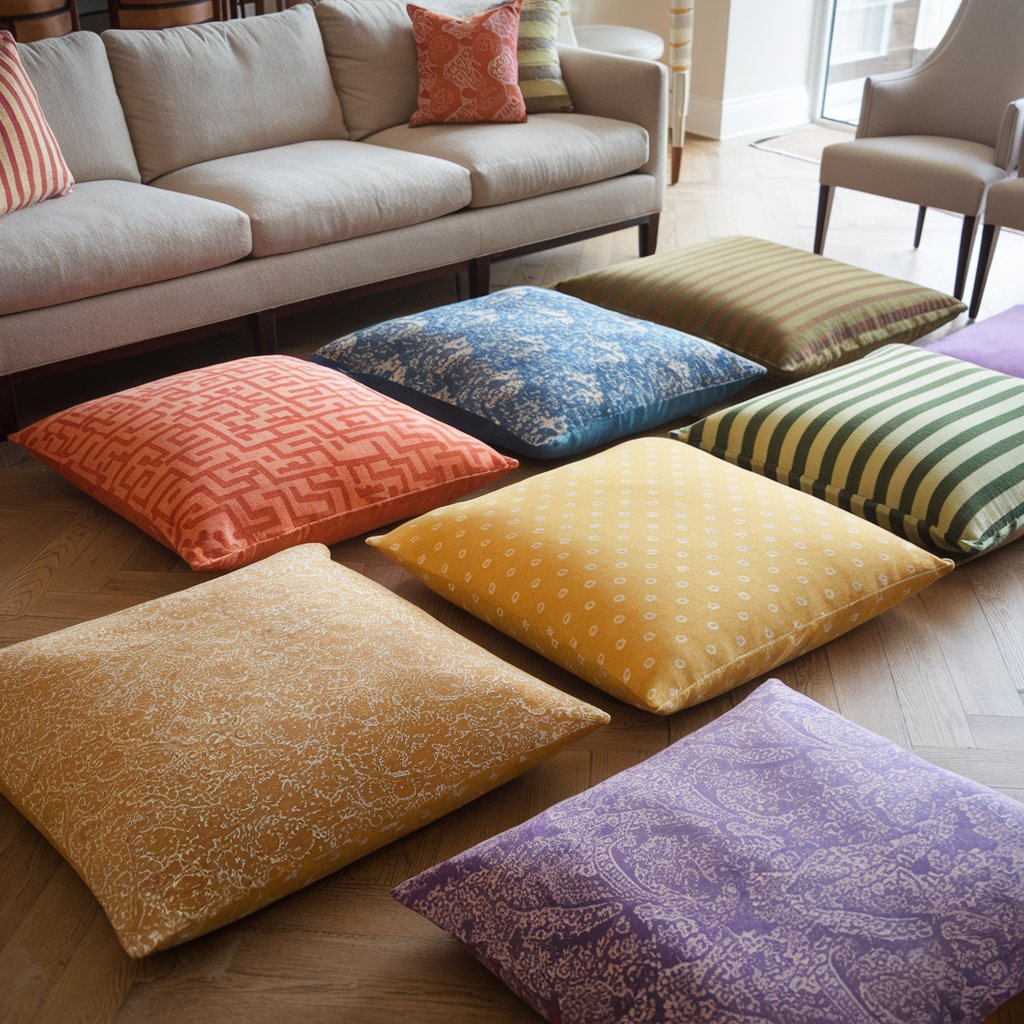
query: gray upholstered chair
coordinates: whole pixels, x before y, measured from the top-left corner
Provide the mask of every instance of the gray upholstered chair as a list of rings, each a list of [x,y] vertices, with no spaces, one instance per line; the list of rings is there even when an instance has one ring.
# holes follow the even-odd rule
[[[819,202],[814,251],[822,253],[835,187],[843,187],[916,204],[919,208],[914,245],[919,245],[926,209],[932,206],[964,216],[954,290],[955,297],[962,298],[977,225],[989,187],[1017,169],[1024,118],[1024,0],[964,0],[949,29],[934,51],[917,68],[865,80],[859,125],[855,139],[825,148],[821,165]]]
[[[989,190],[984,219],[984,224],[974,285],[968,317],[975,319],[979,311],[999,232],[1002,226],[1024,231],[1024,178],[1012,178],[994,184]]]

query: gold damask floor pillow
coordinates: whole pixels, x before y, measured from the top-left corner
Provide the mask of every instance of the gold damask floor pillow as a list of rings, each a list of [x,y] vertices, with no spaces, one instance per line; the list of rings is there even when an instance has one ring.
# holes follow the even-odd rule
[[[101,903],[127,953],[136,957],[183,942],[256,910],[489,791],[609,720],[607,715],[509,666],[372,581],[331,561],[326,547],[305,544],[191,589],[0,651],[0,789],[78,871]]]

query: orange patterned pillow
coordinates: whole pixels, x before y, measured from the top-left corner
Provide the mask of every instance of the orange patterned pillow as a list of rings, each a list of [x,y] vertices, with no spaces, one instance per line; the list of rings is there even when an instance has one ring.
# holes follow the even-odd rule
[[[412,127],[436,123],[521,122],[526,120],[525,102],[518,84],[517,45],[521,0],[514,1],[463,19],[407,4],[416,44],[419,84],[418,106],[409,122]]]
[[[27,427],[11,437],[87,493],[175,551],[196,570],[232,569],[307,540],[330,544],[393,521],[420,514],[485,485],[518,465],[480,442],[329,369],[287,356],[262,356],[191,371],[78,405]]]
[[[25,207],[49,198],[64,195],[70,191],[75,182],[39,105],[37,94],[21,63],[13,36],[10,32],[0,31],[0,215]]]

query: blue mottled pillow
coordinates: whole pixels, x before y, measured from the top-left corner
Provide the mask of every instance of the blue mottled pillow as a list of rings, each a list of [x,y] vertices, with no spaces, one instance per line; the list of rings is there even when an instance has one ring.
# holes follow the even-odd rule
[[[930,764],[769,679],[738,707],[647,761],[409,880],[394,890],[395,897],[465,943],[479,960],[549,1021],[561,1024],[911,1024],[976,1023],[1024,987],[1024,805]]]
[[[357,380],[483,440],[522,456],[558,459],[696,412],[734,393],[766,372],[760,365],[685,333],[613,312],[547,289],[519,287],[371,326],[326,345],[313,355],[314,361],[343,371]]]

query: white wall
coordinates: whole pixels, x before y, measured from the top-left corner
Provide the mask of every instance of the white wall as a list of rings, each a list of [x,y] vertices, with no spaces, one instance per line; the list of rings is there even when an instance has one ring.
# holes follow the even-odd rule
[[[717,139],[773,131],[806,123],[812,117],[818,70],[821,28],[830,0],[695,0],[693,76],[687,131]],[[578,22],[630,25],[668,37],[670,0],[575,0]]]
[[[650,31],[663,37],[668,42],[670,0],[596,0],[574,0],[574,5],[581,15],[573,20],[589,24],[608,24],[625,25]],[[713,3],[718,0],[709,0]]]

